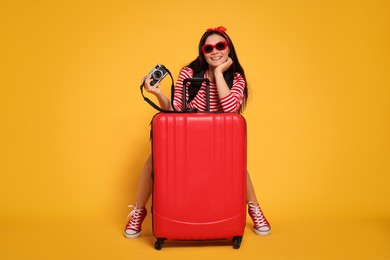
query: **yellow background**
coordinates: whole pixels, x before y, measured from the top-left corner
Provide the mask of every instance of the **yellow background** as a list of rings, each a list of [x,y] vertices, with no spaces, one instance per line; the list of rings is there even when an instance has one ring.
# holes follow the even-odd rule
[[[247,259],[390,259],[390,76],[390,2],[377,0],[339,1],[262,1],[172,1],[2,1],[0,5],[1,51],[0,62],[1,110],[0,259],[108,259],[194,257],[208,259],[238,257]],[[240,251],[223,246],[189,246],[167,247],[160,252],[154,251],[150,214],[145,223],[143,236],[136,240],[126,240],[121,236],[128,212],[127,205],[134,203],[137,181],[144,162],[150,150],[149,121],[156,111],[144,102],[139,91],[140,80],[157,62],[169,67],[176,81],[180,68],[196,57],[199,38],[208,27],[225,26],[235,45],[240,61],[245,69],[250,90],[250,98],[245,115],[248,125],[248,167],[263,209],[273,228],[273,234],[265,239],[252,234],[250,219]],[[162,88],[169,95],[170,80],[165,79]]]

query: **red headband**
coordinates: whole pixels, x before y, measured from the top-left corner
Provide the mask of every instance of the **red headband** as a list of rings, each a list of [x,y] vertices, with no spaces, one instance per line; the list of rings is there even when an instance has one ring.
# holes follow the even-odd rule
[[[216,28],[210,28],[206,30],[208,31],[219,31],[223,33],[228,29],[224,28],[226,27],[220,26]]]
[[[214,28],[210,28],[206,30],[206,34],[208,32],[220,32],[229,43],[229,38],[225,32],[228,29],[224,28],[226,27],[221,26]],[[202,38],[202,41],[203,39],[205,35],[205,33]]]

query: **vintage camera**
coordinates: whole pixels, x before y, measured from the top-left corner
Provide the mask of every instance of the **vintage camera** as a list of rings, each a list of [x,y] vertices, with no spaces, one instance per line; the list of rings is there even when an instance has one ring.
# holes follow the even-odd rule
[[[152,80],[150,84],[152,86],[162,81],[164,77],[168,74],[168,70],[163,66],[165,65],[157,64],[152,70],[149,74],[151,75],[152,79]]]

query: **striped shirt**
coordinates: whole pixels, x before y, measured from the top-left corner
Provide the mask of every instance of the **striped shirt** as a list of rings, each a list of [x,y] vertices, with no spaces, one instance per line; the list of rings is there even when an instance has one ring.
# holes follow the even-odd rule
[[[210,82],[210,112],[238,112],[242,103],[243,99],[243,92],[246,84],[244,79],[240,73],[235,73],[231,90],[230,94],[220,100],[215,82]],[[177,81],[174,93],[174,100],[173,104],[176,110],[182,110],[183,82],[185,80],[183,79],[192,78],[194,73],[192,69],[188,67],[184,67],[181,71]],[[201,111],[206,111],[206,86],[205,82],[203,82],[199,91],[192,101],[186,105],[189,108],[195,108]],[[189,98],[188,87],[186,90],[186,101]]]

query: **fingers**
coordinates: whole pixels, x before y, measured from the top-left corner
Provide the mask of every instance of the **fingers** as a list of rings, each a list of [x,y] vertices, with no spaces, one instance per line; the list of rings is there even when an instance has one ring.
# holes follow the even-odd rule
[[[222,72],[223,74],[227,69],[228,71],[228,69],[233,63],[232,59],[229,56],[226,61],[217,66],[218,71]]]
[[[145,76],[143,80],[144,87],[145,91],[152,93],[156,92],[156,88],[157,90],[160,84],[158,83],[157,83],[152,86],[151,83],[153,80],[153,79],[150,74],[149,74]]]
[[[228,69],[233,63],[232,59],[229,57],[228,58],[226,62],[226,69]]]
[[[145,76],[143,80],[143,82],[145,90],[147,90],[152,86],[150,85],[152,80],[151,75],[150,76],[149,74]]]
[[[143,78],[141,81],[142,83],[146,83],[150,78],[151,80],[151,75],[149,74],[144,77]]]
[[[228,58],[226,62],[229,66],[230,68],[230,65],[234,64],[233,63],[232,59],[229,57]]]

